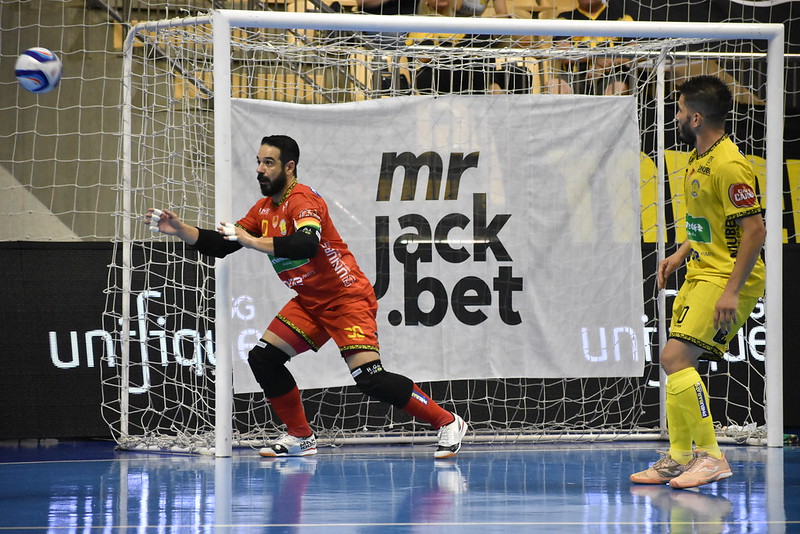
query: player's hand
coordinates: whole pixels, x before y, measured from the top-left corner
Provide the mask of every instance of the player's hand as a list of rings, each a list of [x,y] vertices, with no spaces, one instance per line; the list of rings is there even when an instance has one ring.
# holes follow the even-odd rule
[[[715,306],[714,317],[714,328],[718,330],[723,330],[729,333],[733,328],[736,322],[736,314],[738,307],[739,299],[737,294],[730,291],[724,291],[718,300]]]
[[[246,232],[241,228],[232,223],[220,222],[220,224],[217,228],[218,233],[222,235],[225,240],[230,241],[240,241],[240,238],[246,238]]]
[[[659,290],[666,288],[667,279],[676,271],[683,261],[683,258],[679,257],[675,254],[673,254],[660,261],[657,270],[657,286]]]
[[[144,218],[144,223],[147,224],[152,232],[160,232],[169,235],[176,235],[183,225],[179,217],[173,212],[166,209],[162,210],[155,208],[150,208]]]

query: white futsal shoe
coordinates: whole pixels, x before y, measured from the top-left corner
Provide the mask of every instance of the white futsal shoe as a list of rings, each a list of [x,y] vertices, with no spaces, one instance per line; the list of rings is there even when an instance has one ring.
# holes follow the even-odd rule
[[[259,454],[264,457],[293,457],[313,455],[317,453],[317,444],[314,434],[303,438],[297,437],[287,434],[283,434],[275,440],[269,442],[268,446],[260,449]]]
[[[453,414],[455,418],[453,422],[440,428],[438,435],[438,447],[434,454],[434,458],[439,459],[449,458],[457,454],[460,450],[462,441],[467,431],[467,426],[463,419],[457,415]]]

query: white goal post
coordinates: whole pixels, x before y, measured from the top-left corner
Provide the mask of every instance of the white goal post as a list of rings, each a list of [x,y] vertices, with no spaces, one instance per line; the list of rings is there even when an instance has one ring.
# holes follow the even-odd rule
[[[783,444],[782,395],[782,260],[784,28],[781,24],[616,22],[408,16],[216,10],[205,16],[141,23],[129,31],[124,48],[122,151],[119,203],[119,264],[112,266],[106,315],[122,348],[115,365],[104,368],[104,414],[121,446],[198,451],[229,457],[233,444],[255,444],[275,428],[260,420],[252,423],[259,431],[246,430],[253,406],[270,417],[262,401],[235,399],[233,361],[241,356],[231,341],[238,336],[232,318],[237,312],[232,282],[238,254],[212,263],[164,237],[150,236],[139,220],[148,207],[177,208],[186,222],[206,227],[244,215],[236,209],[235,169],[239,147],[232,144],[242,120],[234,118],[234,100],[291,101],[279,95],[278,84],[306,107],[329,106],[343,86],[358,88],[343,99],[355,103],[394,95],[398,72],[412,79],[402,94],[410,100],[423,93],[411,64],[443,65],[463,59],[467,53],[492,59],[491,81],[498,80],[494,66],[516,61],[537,74],[525,93],[545,93],[545,66],[556,60],[580,61],[611,52],[606,47],[563,48],[534,45],[531,41],[563,36],[615,37],[623,41],[612,50],[616,58],[647,71],[644,83],[632,82],[631,91],[640,109],[649,108],[655,123],[649,132],[655,180],[644,185],[654,191],[655,205],[642,206],[654,227],[639,229],[656,237],[648,262],[663,258],[679,230],[678,192],[665,193],[675,174],[675,149],[664,140],[672,119],[664,114],[668,64],[695,57],[714,61],[726,56],[762,64],[760,91],[765,102],[762,146],[765,182],[767,287],[762,316],[769,318],[763,353],[764,376],[755,371],[751,380],[763,382],[763,398],[750,399],[764,412],[764,422],[730,416],[719,432],[737,441],[779,446]],[[577,409],[577,418],[554,422],[553,439],[581,440],[664,437],[666,433],[663,407],[656,421],[606,419],[604,413],[583,414],[583,395],[594,397],[594,387],[549,377],[532,387],[524,381],[528,375],[472,383],[468,376],[465,388],[481,400],[475,409],[466,398],[461,405],[477,414],[487,410],[490,423],[471,439],[491,441],[545,440],[550,423],[539,419]],[[424,439],[394,425],[391,414],[379,414],[386,426],[376,429],[370,413],[328,407],[327,393],[320,392],[310,401],[322,411],[331,410],[333,424],[320,434],[323,440]],[[603,397],[625,399],[592,407],[593,411],[644,413],[638,387],[649,380],[626,378],[618,382],[600,380]],[[669,310],[666,294],[643,296],[654,315],[645,326],[665,343]],[[395,43],[385,48],[369,39],[377,33],[437,36],[430,42]],[[489,46],[444,47],[440,42],[455,34],[491,36]],[[764,49],[720,50],[706,44],[730,41],[766,43]],[[177,371],[165,372],[159,383],[170,383],[169,393],[155,393],[153,374],[177,363]],[[535,416],[518,415],[535,391],[541,392]],[[503,407],[509,420],[493,413],[503,398],[518,395],[517,403]],[[278,61],[288,73],[261,76],[261,69]],[[327,63],[318,70],[303,70],[297,65],[323,57]],[[437,395],[448,396],[461,385],[436,384]],[[175,290],[174,306],[156,303],[157,297]],[[315,49],[317,39],[337,42],[335,51]],[[332,68],[346,73],[346,82],[330,81]],[[510,107],[517,92],[499,83]],[[161,361],[147,359],[148,347],[160,349]],[[725,402],[726,393],[711,393],[715,407]],[[653,382],[656,363],[646,362]],[[186,343],[195,351],[188,358]],[[309,154],[316,148],[300,146]],[[258,318],[266,325],[269,315]]]

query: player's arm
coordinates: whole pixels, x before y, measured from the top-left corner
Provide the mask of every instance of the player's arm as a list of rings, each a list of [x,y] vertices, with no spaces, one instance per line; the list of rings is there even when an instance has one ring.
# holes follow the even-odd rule
[[[161,210],[154,208],[150,208],[144,218],[144,223],[149,225],[151,231],[175,236],[187,243],[193,245],[197,241],[199,232],[197,228],[186,224],[173,212],[167,209]]]
[[[241,245],[232,241],[227,241],[215,231],[201,229],[184,223],[172,210],[150,208],[145,216],[144,222],[149,225],[151,231],[158,232],[177,237],[197,250],[202,254],[218,257],[222,257],[241,248]]]
[[[658,289],[664,289],[666,286],[666,282],[670,275],[674,273],[685,261],[691,251],[691,243],[687,238],[680,246],[677,251],[659,262],[657,273],[657,283]]]
[[[302,226],[293,233],[287,236],[269,237],[253,236],[240,226],[236,226],[223,222],[218,228],[218,232],[224,240],[238,242],[242,247],[251,249],[274,256],[290,259],[305,259],[314,257],[317,253],[320,239],[320,230],[318,226]]]
[[[715,328],[729,331],[736,319],[735,315],[738,307],[739,293],[750,275],[758,259],[765,241],[766,228],[762,217],[760,213],[736,219],[736,224],[742,228],[742,235],[734,266],[723,293],[715,306],[714,323]]]

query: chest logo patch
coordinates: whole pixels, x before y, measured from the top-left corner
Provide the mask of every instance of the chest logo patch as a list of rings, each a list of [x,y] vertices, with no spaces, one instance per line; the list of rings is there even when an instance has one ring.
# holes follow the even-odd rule
[[[687,213],[686,218],[686,228],[687,236],[692,242],[699,243],[712,243],[712,237],[711,228],[708,220],[703,217],[694,217]]]
[[[692,197],[696,197],[699,195],[700,189],[700,184],[699,180],[695,179],[691,181],[690,188],[690,193]]]

